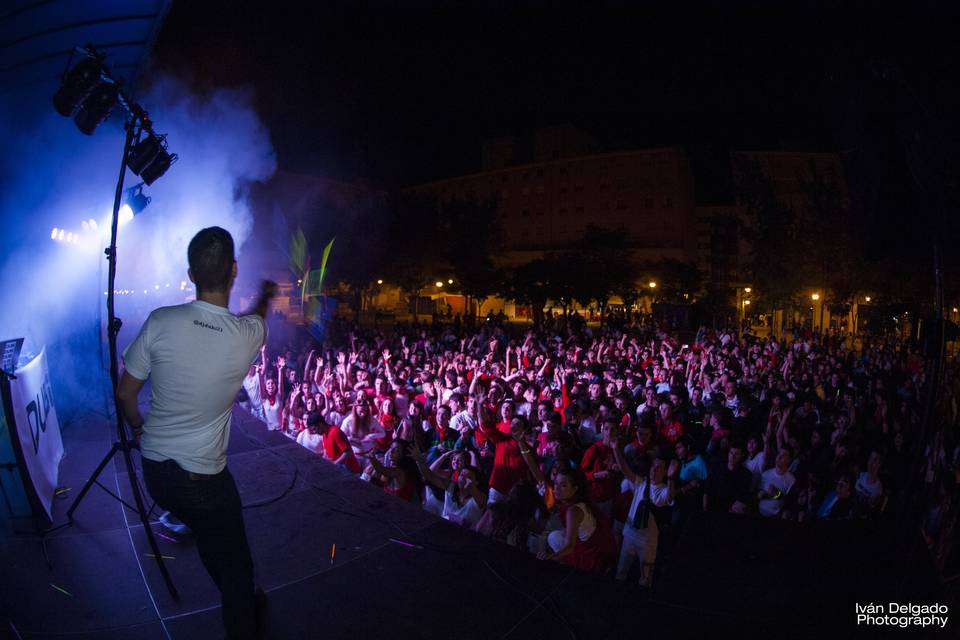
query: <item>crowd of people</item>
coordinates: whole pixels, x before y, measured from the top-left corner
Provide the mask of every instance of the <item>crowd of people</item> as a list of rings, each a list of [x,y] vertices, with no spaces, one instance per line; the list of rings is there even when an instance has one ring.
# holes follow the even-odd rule
[[[481,325],[398,325],[387,331],[369,331],[342,321],[332,322],[322,343],[306,336],[264,348],[243,383],[240,402],[258,418],[339,467],[455,523],[550,560],[651,585],[661,542],[677,539],[686,526],[712,512],[807,523],[816,521],[885,517],[904,496],[920,430],[925,361],[906,341],[865,337],[857,350],[848,336],[805,334],[790,340],[759,338],[747,331],[700,329],[689,345],[649,323],[619,321],[591,329],[575,316],[536,331],[491,318]],[[926,488],[932,499],[951,494],[960,471],[956,399],[960,378],[951,364],[947,369],[935,420],[944,428],[924,452]],[[924,530],[933,540],[939,522],[934,508]]]

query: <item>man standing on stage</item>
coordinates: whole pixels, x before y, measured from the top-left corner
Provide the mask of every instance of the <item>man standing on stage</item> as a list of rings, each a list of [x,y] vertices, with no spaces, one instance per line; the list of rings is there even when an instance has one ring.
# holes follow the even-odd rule
[[[140,443],[144,476],[149,492],[159,505],[184,522],[195,535],[200,558],[222,595],[222,611],[228,639],[252,638],[263,634],[264,615],[258,611],[252,560],[246,536],[238,490],[225,462],[230,430],[232,405],[248,370],[266,339],[266,314],[277,285],[265,280],[256,306],[249,315],[235,316],[228,310],[229,296],[238,272],[231,233],[219,227],[209,227],[197,233],[188,246],[189,278],[197,287],[197,300],[188,304],[158,308],[151,313],[136,339],[123,351],[125,369],[117,391],[119,407]],[[149,377],[152,385],[150,410],[145,420],[138,409],[138,393]]]

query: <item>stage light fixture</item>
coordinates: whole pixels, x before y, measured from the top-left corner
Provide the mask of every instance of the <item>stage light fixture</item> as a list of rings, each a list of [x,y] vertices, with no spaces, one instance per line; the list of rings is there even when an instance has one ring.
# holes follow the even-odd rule
[[[126,195],[125,204],[129,206],[134,216],[138,215],[148,206],[151,201],[150,197],[142,193],[143,186],[143,182],[126,190]]]
[[[85,58],[70,70],[63,79],[60,87],[52,99],[56,111],[64,117],[69,117],[73,115],[91,92],[101,82],[102,60],[95,58]]]
[[[162,148],[161,142],[159,138],[153,135],[147,135],[135,145],[131,149],[127,159],[127,165],[134,174],[139,176],[143,170],[155,159],[158,153]]]
[[[119,214],[118,222],[120,226],[124,225],[130,221],[134,218],[134,214],[132,209],[129,204],[125,204],[120,207]]]
[[[114,83],[105,82],[96,87],[85,100],[74,118],[75,124],[81,132],[87,135],[92,135],[95,129],[110,116],[119,96],[119,87]]]
[[[141,171],[140,176],[146,185],[150,185],[165,173],[177,158],[177,154],[170,154],[166,149],[161,147],[152,161]]]
[[[51,235],[51,239],[56,240],[57,238],[58,230],[57,226],[52,229]]]

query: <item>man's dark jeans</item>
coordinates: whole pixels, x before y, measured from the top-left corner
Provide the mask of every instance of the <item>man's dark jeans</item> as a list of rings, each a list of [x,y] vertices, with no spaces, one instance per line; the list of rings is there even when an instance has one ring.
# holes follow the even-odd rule
[[[173,460],[157,462],[142,458],[144,477],[150,494],[162,508],[170,512],[188,526],[195,537],[200,558],[222,595],[222,612],[228,639],[254,639],[257,625],[252,560],[245,532],[241,503],[234,479],[226,467],[219,474],[203,476],[187,472]]]

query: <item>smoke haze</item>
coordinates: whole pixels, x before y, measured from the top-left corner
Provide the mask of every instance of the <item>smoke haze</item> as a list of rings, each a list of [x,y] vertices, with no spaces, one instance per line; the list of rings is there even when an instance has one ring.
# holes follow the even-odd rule
[[[0,219],[4,223],[0,241],[0,339],[26,337],[24,353],[36,353],[46,345],[58,411],[67,416],[109,389],[105,373],[98,375],[106,346],[100,337],[104,318],[107,265],[103,257],[124,139],[119,109],[89,137],[79,133],[71,119],[59,116],[48,102],[41,105],[13,105],[9,99],[0,103],[0,136],[8,153],[0,157]],[[269,134],[253,107],[251,92],[239,89],[219,89],[200,95],[190,93],[172,76],[160,76],[141,92],[139,102],[149,113],[157,133],[168,135],[169,149],[180,157],[168,172],[143,192],[153,199],[147,209],[119,229],[117,290],[130,292],[117,297],[117,314],[126,321],[124,334],[137,331],[145,315],[155,307],[191,300],[185,252],[190,238],[202,227],[219,225],[233,233],[239,257],[254,225],[247,197],[250,182],[268,180],[277,163]],[[53,241],[50,236],[54,228],[79,235],[77,243]],[[124,188],[137,184],[140,180],[128,170]],[[85,230],[83,221],[95,220],[98,231]]]

